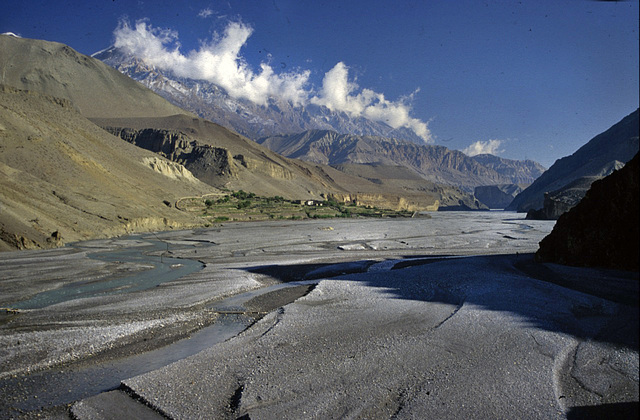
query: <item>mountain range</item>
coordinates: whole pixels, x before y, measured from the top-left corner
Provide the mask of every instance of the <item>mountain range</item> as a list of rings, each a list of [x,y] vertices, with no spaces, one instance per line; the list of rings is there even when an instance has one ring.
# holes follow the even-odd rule
[[[266,106],[256,104],[250,101],[231,97],[220,87],[207,81],[190,79],[177,76],[170,71],[162,70],[119,48],[112,47],[92,55],[154,91],[174,104],[258,142],[278,153],[288,157],[331,166],[347,164],[376,164],[377,174],[373,179],[385,179],[384,167],[400,165],[408,167],[422,178],[435,183],[458,187],[472,195],[476,186],[491,185],[529,185],[546,169],[533,161],[519,161],[504,159],[487,155],[471,158],[458,151],[450,150],[444,147],[427,145],[418,135],[408,128],[394,129],[387,124],[349,115],[344,112],[337,112],[320,105],[295,106],[288,102],[271,98]],[[287,142],[287,147],[280,146]]]
[[[200,196],[241,189],[261,195],[300,199],[330,199],[363,205],[405,210],[484,209],[492,205],[480,203],[471,193],[479,186],[495,186],[502,195],[510,195],[538,177],[545,169],[532,161],[514,161],[490,155],[469,156],[440,146],[430,146],[412,139],[401,139],[400,132],[382,124],[351,119],[346,115],[325,115],[324,121],[340,121],[327,129],[313,129],[294,134],[261,136],[257,142],[201,117],[196,105],[205,103],[207,111],[228,115],[233,108],[239,118],[258,128],[265,122],[252,113],[257,106],[232,100],[219,88],[209,86],[228,106],[219,109],[194,97],[188,110],[182,110],[167,89],[161,90],[172,102],[97,59],[85,56],[62,44],[2,35],[0,41],[0,180],[0,249],[50,247],[69,241],[117,235],[128,232],[204,225],[202,218],[176,208],[175,203],[186,196]],[[543,173],[531,187],[518,195],[525,202],[528,193],[541,194],[551,188],[625,162],[638,148],[638,110],[570,156],[556,162],[554,171]],[[184,86],[147,66],[148,74],[181,92],[192,94],[185,86],[196,81],[183,80]],[[278,128],[290,117],[293,108],[271,106],[259,111],[279,109]],[[292,120],[317,124],[317,120],[299,110]],[[362,134],[340,134],[333,129],[353,130]],[[494,190],[484,189],[488,198],[496,195]],[[320,107],[313,112],[327,113]],[[269,133],[255,130],[253,135]]]
[[[312,129],[320,129],[360,135],[372,135],[399,138],[420,144],[424,142],[418,135],[408,128],[395,129],[385,123],[373,121],[362,117],[353,117],[344,112],[333,111],[326,107],[317,105],[295,106],[287,101],[270,98],[267,106],[259,105],[245,99],[233,98],[218,86],[207,81],[184,78],[146,63],[141,59],[116,47],[112,47],[91,55],[147,87],[165,98],[170,102],[203,118],[217,123],[253,140],[272,135],[297,133]]]
[[[282,135],[260,138],[257,142],[282,155],[311,162],[333,166],[345,164],[377,164],[381,166],[403,166],[410,169],[423,178],[436,183],[458,186],[472,193],[475,186],[503,184],[530,184],[546,169],[533,161],[515,161],[488,155],[481,155],[470,157],[461,152],[449,149],[445,147],[414,143],[407,141],[374,136],[364,136],[348,134],[339,134],[333,131],[319,130],[312,130],[292,135]]]

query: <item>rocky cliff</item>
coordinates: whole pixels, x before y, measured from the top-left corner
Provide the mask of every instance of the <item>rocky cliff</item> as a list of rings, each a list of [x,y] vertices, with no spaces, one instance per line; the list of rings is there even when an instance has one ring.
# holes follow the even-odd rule
[[[559,218],[552,232],[540,242],[540,248],[536,254],[536,260],[543,262],[552,262],[569,265],[605,267],[632,270],[639,270],[640,240],[638,215],[640,214],[639,195],[640,163],[638,154],[621,169],[603,179],[593,182],[590,189],[580,203]]]
[[[401,187],[393,179],[377,180],[375,173],[379,176],[384,175],[375,171],[364,176],[357,171],[343,171],[327,166],[285,158],[265,148],[214,123],[183,116],[157,118],[92,119],[96,124],[130,142],[182,164],[201,180],[211,185],[237,190],[241,189],[261,195],[271,196],[278,195],[291,199],[318,199],[330,194],[350,202],[355,201],[382,208],[424,210],[437,208],[440,203],[463,202],[473,205],[473,199],[468,199],[464,193],[444,188],[424,188],[430,182],[413,175],[421,184],[416,186],[403,183]],[[395,177],[385,171],[384,176]]]
[[[588,177],[581,177],[571,182],[559,190],[548,192],[544,194],[543,208],[536,210],[532,209],[527,212],[526,218],[530,220],[557,220],[560,216],[568,211],[578,204],[586,194],[594,181],[605,178],[598,176],[592,176]],[[618,169],[622,168],[624,164],[615,165]]]
[[[110,133],[119,137],[141,148],[157,153],[166,158],[183,165],[195,176],[202,181],[215,186],[224,186],[228,179],[236,174],[234,166],[234,159],[226,149],[205,144],[202,144],[179,131],[148,128],[139,130],[128,128],[108,127],[102,127]],[[237,160],[246,163],[243,158],[239,155]]]
[[[604,132],[596,136],[570,156],[558,160],[530,186],[516,197],[507,209],[522,212],[526,212],[532,209],[537,210],[543,207],[545,193],[560,190],[571,182],[582,177],[603,177],[619,166],[617,162],[626,163],[639,151],[639,124],[638,109]]]
[[[471,157],[472,159],[506,177],[510,179],[512,184],[525,185],[530,185],[546,171],[546,168],[534,161],[528,160],[514,160],[503,158],[489,154],[480,154]]]

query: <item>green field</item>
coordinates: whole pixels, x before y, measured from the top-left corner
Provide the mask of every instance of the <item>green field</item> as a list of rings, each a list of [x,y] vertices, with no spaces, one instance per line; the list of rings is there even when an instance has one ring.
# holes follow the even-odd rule
[[[212,223],[228,221],[288,220],[355,217],[412,217],[413,211],[399,211],[341,203],[331,200],[288,200],[278,196],[272,197],[261,197],[241,190],[224,194],[184,198],[177,201],[176,207],[185,211],[197,213]]]

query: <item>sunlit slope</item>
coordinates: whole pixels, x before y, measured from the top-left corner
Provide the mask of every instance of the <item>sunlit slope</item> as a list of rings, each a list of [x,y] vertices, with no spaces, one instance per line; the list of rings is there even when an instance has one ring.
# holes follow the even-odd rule
[[[0,90],[0,249],[31,248],[55,246],[64,242],[117,235],[132,231],[155,230],[193,226],[202,223],[200,219],[173,208],[173,203],[180,197],[214,192],[215,189],[197,180],[181,167],[154,154],[131,145],[107,133],[79,114],[69,101],[34,92],[25,92],[1,85]]]
[[[59,43],[0,35],[0,83],[20,89],[36,91],[56,97],[69,99],[84,117],[163,116],[185,113],[191,114],[171,104],[147,88],[98,60],[79,53],[68,46]]]

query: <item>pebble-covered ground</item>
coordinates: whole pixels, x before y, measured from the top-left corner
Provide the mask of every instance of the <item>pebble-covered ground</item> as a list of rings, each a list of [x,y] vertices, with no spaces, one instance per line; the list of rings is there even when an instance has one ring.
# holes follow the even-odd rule
[[[0,307],[8,308],[45,291],[95,282],[104,283],[158,269],[161,263],[180,271],[176,258],[200,261],[202,269],[139,291],[119,282],[104,293],[19,312],[5,311],[0,317],[0,410],[3,416],[43,414],[81,418],[105,418],[128,407],[140,416],[180,418],[398,418],[581,418],[601,411],[626,413],[637,409],[638,391],[637,303],[627,305],[558,285],[562,279],[580,277],[592,282],[609,277],[637,292],[637,275],[532,264],[531,257],[541,239],[552,230],[553,222],[524,220],[521,214],[503,212],[431,213],[432,218],[396,219],[315,220],[292,222],[233,223],[198,231],[170,232],[78,244],[58,250],[0,254]],[[169,365],[138,374],[122,373],[120,390],[93,393],[54,402],[33,403],[53,393],[35,384],[55,370],[81,371],[86,368],[158,348],[221,321],[218,311],[231,307],[249,311],[256,322],[244,332]],[[130,248],[138,251],[151,242],[155,244],[148,261],[100,261],[90,258],[93,252]],[[297,282],[295,289],[277,289],[282,282]],[[247,298],[226,299],[249,291]]]

